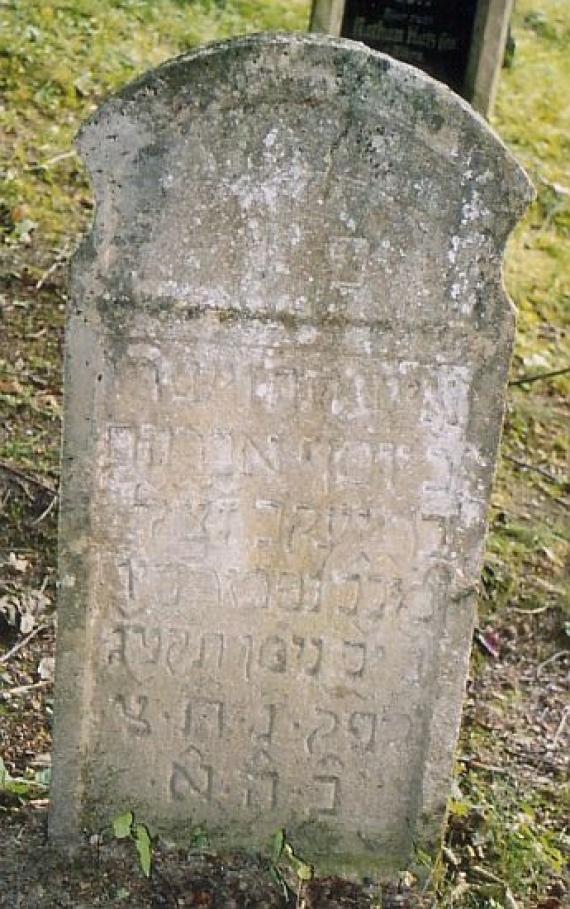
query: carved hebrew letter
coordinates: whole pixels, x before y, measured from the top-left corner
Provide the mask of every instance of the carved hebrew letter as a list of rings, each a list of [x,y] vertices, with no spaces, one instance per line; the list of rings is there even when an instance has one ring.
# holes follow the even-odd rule
[[[173,762],[169,783],[169,790],[171,798],[176,801],[182,801],[191,798],[199,798],[208,802],[212,799],[213,779],[213,768],[203,762],[202,753],[196,748],[192,747],[185,753],[184,763]]]

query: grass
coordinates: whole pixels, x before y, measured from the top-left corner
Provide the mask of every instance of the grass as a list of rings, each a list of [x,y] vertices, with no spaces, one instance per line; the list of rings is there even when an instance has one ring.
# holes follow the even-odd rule
[[[448,860],[440,891],[442,906],[508,906],[513,895],[521,906],[558,906],[551,881],[563,872],[565,814],[568,810],[568,788],[541,777],[540,764],[528,777],[514,757],[510,764],[508,747],[518,732],[510,728],[503,742],[501,732],[510,715],[519,717],[520,729],[532,722],[531,695],[521,685],[534,678],[536,703],[541,701],[540,683],[536,677],[536,664],[569,646],[565,631],[570,614],[568,566],[568,466],[569,460],[568,405],[570,372],[528,384],[513,384],[508,395],[502,454],[494,491],[480,608],[480,624],[505,637],[517,628],[516,645],[526,651],[512,657],[522,668],[510,689],[507,675],[489,671],[482,656],[473,654],[474,700],[482,689],[500,696],[493,729],[477,719],[477,708],[466,711],[461,747],[491,766],[500,765],[501,774],[460,763],[457,780],[459,800],[452,808],[448,841],[458,867]],[[493,124],[523,164],[537,188],[537,200],[510,239],[505,266],[505,283],[518,311],[518,333],[510,380],[569,368],[568,325],[570,317],[570,60],[570,10],[565,0],[518,0],[513,24],[517,47],[512,67],[503,73]],[[502,883],[479,880],[480,886],[458,891],[462,870],[471,867],[464,880],[477,880],[476,866],[489,868]]]
[[[512,380],[570,367],[568,332],[570,316],[570,107],[567,88],[570,83],[570,11],[565,0],[542,2],[518,0],[515,24],[517,50],[512,68],[504,72],[494,124],[527,169],[538,191],[537,201],[510,240],[505,271],[506,284],[518,310],[518,333],[512,372]],[[563,515],[568,495],[567,467],[570,450],[566,404],[570,390],[570,372],[550,379],[513,387],[508,399],[502,458],[495,492],[489,555],[507,565],[516,582],[510,597],[544,599],[544,592],[537,583],[546,572],[561,591],[556,604],[568,610],[568,580],[564,567],[569,531]],[[512,546],[513,530],[519,524],[517,546]]]
[[[81,163],[72,150],[72,140],[81,122],[114,90],[145,70],[200,43],[248,31],[306,29],[310,4],[304,0],[116,0],[112,3],[89,0],[7,0],[0,9],[7,27],[0,39],[0,90],[4,99],[0,115],[3,181],[0,203],[0,232],[4,241],[0,331],[0,460],[54,486],[58,476],[62,334],[66,297],[64,267],[77,238],[92,218],[92,195]],[[530,173],[539,198],[510,240],[504,278],[520,316],[511,381],[570,367],[567,338],[570,313],[570,11],[567,0],[518,0],[514,26],[517,48],[511,68],[504,71],[493,124]],[[530,628],[529,661],[540,661],[569,645],[564,633],[570,610],[567,569],[569,488],[566,474],[570,447],[567,406],[570,373],[510,388],[501,459],[494,493],[482,590],[480,624],[505,636],[533,610],[544,620]],[[509,906],[510,895],[525,906],[538,906],[561,867],[563,803],[558,786],[505,773],[492,773],[464,762],[459,764],[445,862],[432,871],[440,886],[439,906]],[[28,492],[19,488],[6,504],[0,548],[36,551],[38,577],[54,562],[55,514],[40,525],[34,523],[50,501],[40,487],[32,503]],[[496,732],[478,721],[476,703],[467,709],[461,748],[490,765],[505,763]],[[523,712],[520,694],[509,690],[500,680],[498,722],[507,723],[509,709]],[[495,685],[485,658],[474,655],[473,685]],[[478,877],[477,867],[496,878]]]
[[[240,33],[273,30],[306,29],[308,18],[308,4],[302,0],[240,0],[189,2],[170,0],[125,0],[101,3],[90,0],[51,3],[44,0],[15,0],[6,4],[9,24],[0,43],[0,54],[3,59],[3,88],[7,102],[2,121],[11,160],[7,163],[4,205],[15,223],[10,233],[18,243],[21,233],[17,225],[31,226],[37,243],[62,244],[86,223],[82,208],[89,209],[91,200],[81,165],[74,156],[66,157],[81,121],[98,106],[104,97],[142,72],[196,45]]]

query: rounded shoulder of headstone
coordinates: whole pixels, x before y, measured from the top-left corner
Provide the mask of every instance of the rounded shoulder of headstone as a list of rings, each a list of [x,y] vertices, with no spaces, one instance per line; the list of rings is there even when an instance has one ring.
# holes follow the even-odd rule
[[[277,110],[298,105],[313,105],[317,110],[326,107],[356,122],[387,122],[414,138],[457,170],[459,179],[476,177],[487,184],[486,196],[496,196],[498,208],[510,213],[514,225],[535,194],[532,184],[517,161],[482,117],[462,98],[422,71],[357,42],[315,33],[263,33],[212,43],[168,61],[135,80],[105,102],[79,134],[78,146],[93,173],[92,159],[105,169],[105,149],[122,146],[132,151],[157,144],[157,138],[186,128],[189,138],[201,117],[219,117],[221,124],[231,118],[232,110],[271,105]]]

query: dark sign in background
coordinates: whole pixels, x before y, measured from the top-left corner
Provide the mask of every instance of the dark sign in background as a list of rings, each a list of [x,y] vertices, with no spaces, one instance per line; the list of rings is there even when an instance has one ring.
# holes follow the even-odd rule
[[[463,91],[475,15],[478,0],[346,0],[341,35],[362,42],[375,49],[386,52],[399,59],[417,66],[451,87],[459,93]]]

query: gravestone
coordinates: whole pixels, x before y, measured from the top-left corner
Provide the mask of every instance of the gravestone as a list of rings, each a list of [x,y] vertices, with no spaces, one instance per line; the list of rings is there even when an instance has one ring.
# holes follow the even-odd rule
[[[324,868],[388,871],[403,867],[414,844],[433,849],[443,821],[468,660],[474,608],[515,318],[501,285],[503,244],[532,195],[526,176],[500,142],[466,104],[427,76],[360,45],[321,36],[257,36],[203,48],[149,73],[103,105],[81,134],[80,148],[92,176],[97,201],[94,228],[76,256],[67,343],[54,768],[50,836],[59,843],[73,842],[81,828],[98,829],[124,809],[182,843],[199,827],[219,846],[262,847],[282,826],[302,854]]]
[[[488,117],[492,113],[501,66],[503,61],[513,0],[429,0],[313,0],[310,29],[356,40],[420,68],[448,85],[469,100],[478,111]]]

